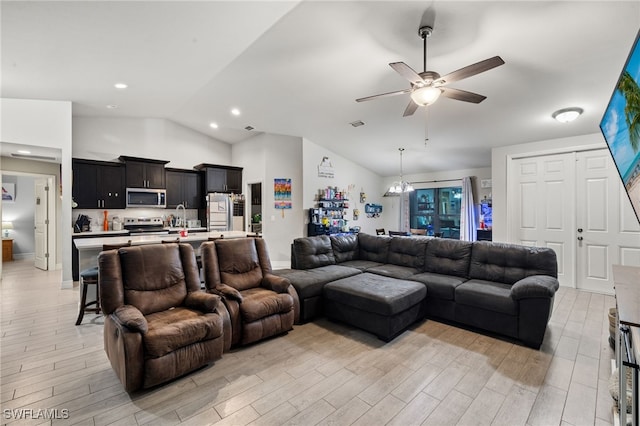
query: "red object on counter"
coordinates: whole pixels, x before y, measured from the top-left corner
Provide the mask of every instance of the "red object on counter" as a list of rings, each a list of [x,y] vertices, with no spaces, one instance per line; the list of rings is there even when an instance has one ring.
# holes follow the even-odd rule
[[[105,210],[104,213],[103,229],[104,231],[108,231],[109,230],[108,217],[108,211]]]

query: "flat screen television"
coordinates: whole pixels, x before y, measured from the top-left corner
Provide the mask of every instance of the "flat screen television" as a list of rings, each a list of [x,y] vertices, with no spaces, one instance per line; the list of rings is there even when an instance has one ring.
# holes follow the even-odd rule
[[[640,223],[640,31],[639,31],[600,124],[600,128],[603,134],[637,218]]]

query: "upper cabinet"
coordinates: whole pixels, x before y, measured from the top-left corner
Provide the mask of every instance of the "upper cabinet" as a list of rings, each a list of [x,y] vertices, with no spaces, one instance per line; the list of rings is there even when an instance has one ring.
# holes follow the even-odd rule
[[[125,208],[126,203],[125,196],[125,168],[123,164],[79,159],[73,159],[72,163],[73,173],[73,182],[72,193],[74,201],[78,204],[78,208],[92,209],[99,208],[120,209]]]
[[[238,167],[207,164],[202,163],[194,167],[203,172],[203,178],[204,192],[207,193],[214,192],[231,193],[242,194],[242,168]]]
[[[189,209],[199,209],[204,207],[204,197],[202,187],[201,173],[194,171],[166,168],[166,175],[167,203],[167,208],[175,208],[178,204],[182,204]]]
[[[166,185],[165,165],[169,161],[157,160],[153,160],[134,157],[120,156],[119,159],[125,163],[126,175],[126,187],[133,188],[142,188],[165,189]]]

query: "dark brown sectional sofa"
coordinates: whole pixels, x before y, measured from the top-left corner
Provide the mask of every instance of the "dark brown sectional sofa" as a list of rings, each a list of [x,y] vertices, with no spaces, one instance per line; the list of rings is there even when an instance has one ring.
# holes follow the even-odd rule
[[[411,323],[426,317],[439,318],[495,333],[517,340],[530,347],[539,348],[543,340],[547,324],[552,312],[554,296],[558,288],[556,255],[552,249],[491,242],[473,242],[416,236],[412,237],[374,236],[362,233],[350,235],[305,237],[293,240],[291,269],[272,271],[277,275],[288,278],[297,291],[300,301],[300,322],[305,322],[322,315],[363,328],[387,340],[402,332]],[[408,288],[409,294],[389,300],[385,296],[385,289],[393,289],[394,280]],[[418,282],[426,287],[426,297],[409,284]]]

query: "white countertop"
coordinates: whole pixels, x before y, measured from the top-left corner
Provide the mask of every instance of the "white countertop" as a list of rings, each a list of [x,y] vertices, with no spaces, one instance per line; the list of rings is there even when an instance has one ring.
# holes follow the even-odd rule
[[[107,231],[99,230],[101,231],[91,231],[79,232],[73,233],[73,236],[80,236],[85,237],[111,235],[126,235],[130,232],[126,230],[114,231],[113,230]]]
[[[190,232],[187,237],[181,237],[177,234],[151,235],[139,235],[131,236],[127,235],[115,236],[106,236],[102,237],[74,239],[74,244],[79,251],[101,249],[104,244],[123,244],[130,240],[132,245],[156,244],[167,240],[171,240],[179,237],[181,242],[189,243],[206,241],[211,237],[220,237],[221,235],[225,238],[240,238],[245,237],[251,233],[240,231],[213,231],[211,232]]]

